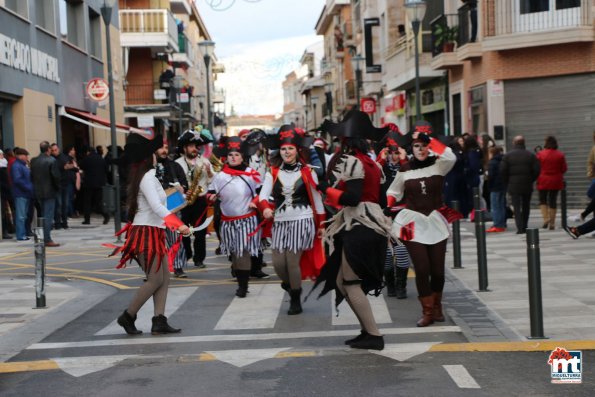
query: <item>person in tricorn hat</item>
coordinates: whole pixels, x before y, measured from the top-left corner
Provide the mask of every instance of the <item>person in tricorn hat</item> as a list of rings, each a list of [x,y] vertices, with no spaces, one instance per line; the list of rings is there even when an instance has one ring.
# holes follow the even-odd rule
[[[394,124],[390,123],[385,125],[390,130],[383,138],[376,147],[378,154],[377,162],[382,166],[386,179],[381,188],[381,205],[386,206],[385,198],[387,190],[402,166],[408,162],[406,150],[400,145],[404,145],[407,140],[400,132],[399,128]],[[407,299],[407,277],[410,264],[409,256],[406,248],[401,242],[395,241],[390,241],[387,247],[387,252],[384,270],[384,276],[387,289],[387,296],[402,299]]]
[[[206,196],[209,182],[214,176],[209,159],[201,155],[201,146],[205,145],[212,142],[212,136],[205,130],[188,130],[178,139],[178,150],[180,151],[181,157],[175,160],[182,168],[185,172],[189,188],[185,195],[189,203],[181,212],[182,220],[188,224],[195,227],[201,225],[207,218],[207,203]],[[194,232],[194,240],[193,244],[190,237],[183,237],[184,248],[188,259],[192,258],[195,266],[199,268],[205,268],[204,262],[206,255],[206,236],[207,228]]]
[[[209,189],[208,197],[212,202],[216,199],[220,200],[221,222],[219,229],[221,254],[231,256],[233,269],[238,285],[235,295],[241,298],[246,297],[251,269],[251,256],[258,256],[261,246],[261,238],[257,213],[251,204],[256,195],[256,191],[261,183],[260,174],[246,165],[247,153],[240,137],[230,137],[225,140],[225,145],[220,154],[226,157],[226,162],[223,168],[212,180]]]
[[[437,139],[430,136],[432,131],[430,123],[424,122],[415,126],[411,136],[413,156],[407,164],[403,165],[387,191],[389,207],[393,207],[395,203],[402,202],[406,207],[397,213],[393,223],[393,234],[403,241],[415,266],[417,291],[422,308],[422,316],[416,326],[425,327],[436,321],[441,322],[445,321],[441,303],[445,279],[444,272],[446,245],[449,234],[447,223],[462,217],[459,213],[449,209],[443,202],[444,177],[454,165],[456,158],[452,150]]]
[[[112,255],[122,254],[117,268],[125,267],[127,262],[135,260],[145,272],[147,281],[140,286],[128,307],[117,319],[118,324],[130,335],[136,335],[143,332],[136,329],[135,322],[137,313],[149,298],[153,297],[154,305],[151,333],[156,334],[176,333],[181,331],[170,326],[164,315],[170,275],[167,250],[165,244],[165,229],[167,227],[187,236],[191,230],[166,208],[166,194],[156,176],[154,167],[156,163],[155,151],[163,146],[163,137],[158,135],[151,140],[132,132],[127,138],[124,153],[126,160],[130,165],[130,175],[128,187],[128,215],[130,223],[120,233],[126,232],[126,241],[122,247],[116,247]]]
[[[384,339],[378,328],[369,302],[366,296],[370,292],[378,297],[383,287],[383,271],[386,249],[391,227],[390,220],[383,213],[380,204],[381,185],[385,178],[381,167],[367,155],[368,149],[367,139],[378,141],[387,133],[388,128],[377,128],[373,126],[367,114],[356,110],[348,114],[346,120],[331,129],[332,134],[339,137],[341,141],[341,155],[333,158],[328,168],[335,181],[332,186],[322,183],[318,186],[326,196],[326,204],[336,207],[339,211],[331,220],[324,233],[324,241],[329,247],[329,256],[315,285],[325,282],[321,296],[334,289],[336,293],[336,303],[337,307],[344,298],[357,317],[361,327],[361,334],[344,342],[352,348],[382,350],[384,346]]]
[[[324,261],[324,254],[319,236],[325,216],[323,204],[319,193],[316,189],[318,182],[315,172],[309,168],[305,159],[299,154],[301,150],[308,152],[312,138],[302,137],[291,125],[284,125],[279,129],[278,133],[269,140],[269,149],[279,149],[282,162],[279,166],[272,166],[270,172],[267,172],[259,197],[258,207],[265,219],[273,221],[272,234],[272,261],[276,273],[282,281],[281,285],[290,295],[289,315],[296,315],[302,312],[301,301],[301,283],[303,279],[316,277]],[[273,206],[267,199],[272,196],[274,200]]]

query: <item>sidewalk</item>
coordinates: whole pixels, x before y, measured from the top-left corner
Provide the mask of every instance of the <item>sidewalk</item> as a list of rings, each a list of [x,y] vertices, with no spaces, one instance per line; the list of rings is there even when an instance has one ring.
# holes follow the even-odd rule
[[[512,340],[515,333],[520,341],[531,335],[530,326],[526,236],[515,234],[514,220],[508,219],[508,231],[494,234],[488,233],[486,237],[488,277],[488,292],[478,292],[477,249],[473,223],[461,222],[461,233],[462,269],[453,269],[452,241],[449,241],[446,261],[448,278],[472,291],[472,295],[488,308],[483,318],[473,307],[460,308],[456,306],[459,296],[445,289],[446,311],[464,327],[469,327],[465,335],[472,340],[487,341],[497,337],[496,332],[488,326],[490,321]],[[539,229],[544,334],[551,340],[595,340],[595,296],[593,289],[595,278],[595,239],[583,236],[574,241],[562,228],[558,217],[555,231]],[[528,227],[539,228],[541,224],[539,211],[532,211]],[[569,227],[578,224],[568,221]],[[488,222],[486,229],[492,224]]]

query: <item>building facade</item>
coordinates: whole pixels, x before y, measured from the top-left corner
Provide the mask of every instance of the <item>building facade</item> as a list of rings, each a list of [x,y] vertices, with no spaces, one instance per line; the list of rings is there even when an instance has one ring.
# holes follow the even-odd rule
[[[34,1],[30,0],[0,0],[0,114],[0,147],[24,147],[33,154],[38,153],[40,141],[56,142],[61,146],[75,145],[79,150],[85,146],[106,145],[110,142],[108,101],[94,102],[86,92],[87,83],[94,78],[107,78],[105,26],[101,16],[103,1],[97,0],[74,2],[59,0]],[[114,91],[117,122],[122,120],[122,75],[120,65],[117,9],[116,5],[112,10],[110,29],[113,60]],[[129,126],[119,125],[119,132],[128,132]],[[124,142],[124,134],[119,134],[119,142]]]

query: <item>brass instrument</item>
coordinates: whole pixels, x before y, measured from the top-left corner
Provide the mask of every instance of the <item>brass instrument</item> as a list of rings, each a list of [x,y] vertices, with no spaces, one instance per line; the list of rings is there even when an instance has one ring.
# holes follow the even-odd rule
[[[219,158],[213,153],[212,153],[209,159],[210,162],[212,166],[213,171],[216,172],[220,172],[224,165],[220,158]]]
[[[200,165],[195,167],[193,176],[192,181],[186,194],[186,200],[189,206],[190,205],[194,204],[199,195],[203,193],[204,188],[198,184],[201,178],[204,166],[201,161]]]

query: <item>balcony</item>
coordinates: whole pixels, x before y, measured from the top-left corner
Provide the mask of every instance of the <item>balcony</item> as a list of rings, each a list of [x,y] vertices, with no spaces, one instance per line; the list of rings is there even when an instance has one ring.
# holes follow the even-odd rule
[[[119,10],[120,24],[120,38],[122,47],[147,47],[154,48],[156,52],[179,52],[177,24],[173,16],[169,10],[163,9],[132,9],[132,10]]]
[[[214,89],[212,93],[212,97],[211,99],[213,104],[220,103],[225,103],[225,91],[221,89]]]
[[[178,64],[183,64],[188,67],[192,67],[193,65],[192,58],[193,60],[194,56],[192,44],[185,35],[184,33],[178,33],[178,42],[179,52],[172,53],[172,61]]]
[[[478,26],[478,11],[476,6],[471,7],[468,3],[458,9],[458,36],[457,40],[458,46],[456,53],[458,60],[462,61],[474,58],[479,58],[483,55],[482,43],[477,42]]]
[[[129,82],[125,87],[125,102],[127,106],[134,105],[141,105],[164,104],[169,103],[167,97],[169,89],[166,92],[166,99],[155,99],[155,90],[160,90],[160,85],[158,81],[135,81],[133,82]]]
[[[431,36],[431,50],[432,56],[431,67],[434,69],[448,69],[462,66],[463,62],[458,58],[455,49],[459,42],[460,34],[459,18],[457,14],[442,14],[430,22]]]
[[[487,10],[487,34],[483,42],[483,49],[494,51],[559,44],[578,42],[595,42],[595,36],[593,28],[592,0],[570,0],[564,1],[554,0],[544,1],[537,3],[526,3],[513,0],[504,0],[493,3]]]
[[[192,10],[188,0],[170,0],[170,7],[172,12],[176,14],[183,14],[190,15],[192,14]]]

